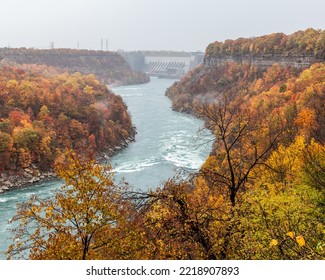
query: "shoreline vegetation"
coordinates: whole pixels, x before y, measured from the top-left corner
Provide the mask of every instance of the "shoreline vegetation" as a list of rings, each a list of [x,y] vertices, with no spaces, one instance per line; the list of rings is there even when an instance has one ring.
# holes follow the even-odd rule
[[[9,191],[24,188],[33,186],[36,183],[41,183],[50,181],[58,179],[57,175],[52,168],[47,171],[41,171],[38,167],[33,164],[27,168],[21,168],[21,167],[17,170],[10,170],[6,172],[2,172],[0,175],[0,195]],[[135,126],[134,129],[134,133],[127,139],[119,145],[109,149],[109,150],[100,154],[96,156],[96,160],[100,162],[107,160],[114,155],[129,145],[129,143],[134,142],[136,133]]]
[[[108,157],[125,146],[134,139],[136,131],[132,124],[127,108],[120,96],[116,95],[104,84],[98,81],[94,75],[83,75],[77,72],[72,74],[64,73],[55,68],[43,65],[26,65],[15,65],[17,66],[1,65],[0,71],[0,193],[14,188],[18,188],[38,182],[45,181],[55,178],[52,165],[61,160],[61,156],[65,149],[73,149],[79,152]]]
[[[323,52],[325,48],[325,31],[308,29],[288,36],[272,34],[249,40],[228,40],[224,43],[214,43],[207,48],[207,55],[243,51],[245,55],[277,50],[307,53],[313,52],[321,61],[304,68],[287,65],[274,64],[268,67],[248,62],[228,61],[210,63],[206,56],[203,64],[188,73],[166,91],[166,95],[172,99],[173,110],[190,113],[204,120],[206,127],[212,131],[215,137],[211,153],[199,171],[188,178],[173,178],[166,181],[163,186],[145,193],[131,191],[127,182],[115,184],[111,165],[101,165],[73,150],[65,152],[65,156],[54,165],[57,173],[66,183],[54,197],[43,200],[36,196],[21,205],[12,222],[19,222],[13,241],[6,253],[9,259],[18,258],[28,250],[30,259],[107,259],[216,260],[300,260],[325,259],[325,226],[324,222],[325,174],[325,102],[325,66]],[[19,133],[12,133],[12,143],[7,135],[2,135],[7,141],[5,147],[28,148],[19,146]],[[78,148],[94,147],[96,136],[88,138],[89,143],[67,140]],[[26,157],[23,149],[21,160],[13,155],[13,159],[24,164]],[[117,124],[128,123],[125,114],[119,115],[123,121]],[[28,229],[31,224],[36,231],[31,235]],[[48,111],[43,109],[42,117]],[[9,122],[16,119],[9,116]]]

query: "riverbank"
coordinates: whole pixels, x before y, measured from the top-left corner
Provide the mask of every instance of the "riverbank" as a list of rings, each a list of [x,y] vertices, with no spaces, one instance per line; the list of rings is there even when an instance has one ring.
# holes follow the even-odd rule
[[[206,138],[200,140],[196,132],[203,126],[203,122],[191,116],[172,111],[171,102],[164,94],[167,88],[175,82],[175,80],[153,79],[147,84],[117,87],[112,89],[115,93],[122,97],[132,118],[132,122],[136,129],[135,142],[129,143],[128,149],[124,149],[126,139],[111,147],[120,148],[112,156],[109,150],[105,155],[101,153],[98,160],[111,163],[113,169],[115,182],[126,181],[134,191],[146,192],[163,185],[166,180],[175,176],[177,169],[194,171],[198,170],[208,155],[211,149],[210,145],[204,144],[210,141]],[[17,204],[26,202],[34,194],[41,199],[53,196],[54,192],[62,185],[62,181],[55,179],[47,182],[34,183],[29,186],[18,189],[11,189],[0,194],[0,260],[7,258],[2,252],[7,250],[12,241],[12,234],[11,230],[15,227],[14,223],[8,224],[9,220],[17,214]]]
[[[51,170],[44,172],[40,171],[34,164],[29,167],[24,169],[19,167],[17,170],[11,170],[4,172],[0,173],[0,194],[10,190],[22,188],[35,183],[48,181],[57,177],[53,170]]]
[[[9,170],[0,174],[0,195],[5,192],[12,190],[21,188],[31,186],[36,183],[40,183],[45,182],[56,179],[57,176],[52,168],[47,171],[41,171],[35,164],[31,164],[28,168],[18,168],[14,170]],[[118,152],[127,147],[130,143],[135,141],[136,129],[134,126],[133,130],[130,136],[122,142],[119,145],[109,149],[101,154],[96,156],[96,160],[100,162],[109,160],[110,158]]]

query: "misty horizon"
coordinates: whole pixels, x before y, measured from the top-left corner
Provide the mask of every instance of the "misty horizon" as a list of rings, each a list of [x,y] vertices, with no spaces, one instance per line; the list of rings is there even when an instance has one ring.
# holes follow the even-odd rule
[[[249,0],[245,1],[234,0],[230,1],[196,0],[159,0],[155,1],[143,0],[136,1],[128,0],[95,0],[91,1],[85,0],[54,1],[50,0],[4,0],[2,4],[2,16],[0,20],[0,30],[1,34],[0,47],[21,48],[62,48],[116,51],[120,50],[129,51],[148,50],[167,51],[184,51],[189,52],[204,51],[209,44],[215,41],[223,41],[227,39],[236,39],[240,37],[256,37],[272,33],[281,32],[288,34],[309,28],[325,29],[325,19],[323,15],[325,8],[325,2],[320,0],[310,0],[306,6],[303,1],[282,1],[278,0],[266,1]]]

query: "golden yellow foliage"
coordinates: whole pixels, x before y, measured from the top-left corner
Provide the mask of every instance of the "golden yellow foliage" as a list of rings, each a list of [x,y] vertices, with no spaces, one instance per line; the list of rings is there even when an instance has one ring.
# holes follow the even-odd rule
[[[292,231],[289,232],[288,231],[286,235],[292,239],[294,239],[295,233]]]
[[[300,245],[298,246],[302,247],[306,246],[306,244],[305,240],[303,236],[300,235],[296,237],[296,242]]]
[[[274,239],[272,239],[270,243],[270,246],[277,246],[278,244],[278,240]]]
[[[30,247],[29,258],[34,259],[103,259],[115,258],[123,259],[137,255],[132,253],[137,251],[139,244],[143,239],[141,230],[137,228],[136,211],[131,203],[123,197],[126,185],[114,183],[111,166],[104,166],[96,164],[94,160],[82,158],[72,151],[68,151],[62,161],[57,164],[56,169],[57,174],[66,181],[60,190],[56,192],[54,197],[47,199],[40,199],[34,196],[20,207],[17,216],[13,219],[20,222],[13,244],[8,251],[8,257],[11,258],[22,253]],[[29,233],[26,228],[32,225],[35,231]]]

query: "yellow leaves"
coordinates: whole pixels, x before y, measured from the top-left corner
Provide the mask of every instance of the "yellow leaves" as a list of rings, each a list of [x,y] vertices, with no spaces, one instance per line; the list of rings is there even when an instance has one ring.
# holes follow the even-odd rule
[[[296,237],[296,241],[299,245],[300,247],[304,247],[306,244],[305,240],[303,236],[300,235]]]
[[[18,151],[19,153],[18,160],[21,167],[25,168],[29,167],[32,162],[31,154],[29,150],[27,149],[20,148]]]
[[[265,170],[260,170],[260,175],[264,182],[279,182],[292,181],[296,179],[299,179],[299,175],[302,169],[303,165],[303,152],[306,147],[305,139],[301,136],[295,138],[295,140],[290,146],[286,147],[283,145],[279,145],[278,149],[272,153],[266,163],[269,168]]]
[[[18,245],[10,244],[8,248],[7,252],[3,253],[6,255],[7,255],[7,260],[9,260],[13,257],[11,255],[14,250],[15,250],[15,246],[16,246]]]
[[[169,208],[161,202],[158,202],[154,204],[153,205],[151,209],[152,210],[147,213],[146,212],[146,217],[151,223],[155,223],[156,227],[158,228],[162,228],[164,219],[172,214]]]
[[[86,85],[83,90],[83,92],[90,95],[94,94],[94,90],[92,86]]]
[[[318,249],[319,244],[324,240],[322,220],[324,216],[322,211],[318,206],[321,198],[316,190],[305,185],[293,183],[276,183],[272,184],[263,182],[263,184],[254,186],[245,194],[244,203],[249,203],[248,208],[244,209],[242,205],[239,210],[243,212],[242,224],[246,231],[245,241],[243,241],[243,247],[248,252],[252,252],[255,247],[256,253],[265,253],[264,258],[283,259],[317,259],[323,257],[325,252]]]
[[[325,181],[325,146],[317,143],[313,139],[305,152],[305,157],[303,169],[303,178],[305,183],[316,188],[320,190],[324,189]]]
[[[195,186],[193,190],[188,196],[189,203],[195,208],[201,209],[202,212],[207,212],[212,211],[219,207],[221,208],[226,205],[222,196],[211,189],[208,185],[205,179],[201,176],[200,176],[196,178],[195,182]]]
[[[288,231],[286,235],[291,238],[291,239],[296,241],[300,247],[304,247],[306,244],[304,237],[301,235],[299,235],[295,237],[295,232],[291,231],[289,233]]]
[[[24,128],[32,128],[33,127],[30,121],[26,119],[22,119],[21,122],[21,126]]]
[[[229,203],[225,201],[218,191],[214,188],[209,187],[205,179],[199,176],[193,180],[193,184],[186,182],[179,183],[173,180],[166,182],[163,189],[153,193],[154,197],[148,204],[150,207],[146,212],[145,222],[150,241],[152,242],[154,248],[150,248],[154,258],[163,259],[182,259],[190,257],[199,259],[207,257],[205,250],[201,245],[199,237],[207,238],[211,245],[211,251],[215,252],[220,251],[223,243],[222,238],[229,216]]]
[[[47,219],[52,217],[54,214],[53,210],[54,210],[52,206],[50,206],[46,209],[45,210],[45,214]]]
[[[72,151],[65,154],[65,158],[56,165],[56,171],[66,181],[66,185],[56,192],[54,197],[47,199],[40,199],[35,196],[20,208],[15,221],[20,221],[19,231],[23,237],[23,246],[20,250],[18,240],[14,246],[17,250],[23,251],[24,246],[33,248],[30,252],[30,259],[89,259],[88,253],[95,247],[100,246],[109,239],[118,239],[127,235],[132,223],[129,216],[135,215],[133,205],[122,197],[125,190],[125,184],[117,185],[113,183],[110,166],[94,165],[94,161],[78,155]],[[32,224],[34,232],[24,237],[25,229]],[[92,258],[100,258],[100,255],[91,253]],[[98,236],[103,236],[103,240],[98,239]]]
[[[6,88],[10,90],[14,89],[19,86],[18,85],[18,84],[17,80],[9,80],[6,85]]]
[[[313,129],[317,128],[317,124],[315,111],[313,109],[307,108],[303,108],[299,113],[296,119],[295,120],[295,124],[301,128],[304,136],[308,137],[309,135],[310,130]]]
[[[13,145],[13,141],[10,135],[10,134],[0,131],[0,153],[4,152],[9,151],[12,149]],[[1,163],[0,165],[1,167]]]
[[[295,233],[292,231],[289,232],[288,231],[286,235],[292,239],[294,239]]]
[[[306,246],[306,242],[303,236],[301,235],[295,237],[295,233],[291,231],[292,232],[289,232],[285,235],[296,241],[299,246],[302,247]],[[274,247],[279,245],[279,241],[276,239],[272,239],[270,242],[270,247]]]
[[[300,75],[299,79],[296,81],[300,83],[305,83],[307,81],[311,80],[313,76],[311,69],[305,69]]]
[[[258,92],[263,88],[264,84],[263,79],[259,79],[254,83],[252,83],[252,87],[251,85],[253,91]]]
[[[31,210],[34,214],[35,213],[39,212],[39,207],[35,205],[34,204],[31,208]]]
[[[279,244],[277,239],[272,239],[270,243],[271,248],[273,246],[277,246]]]

